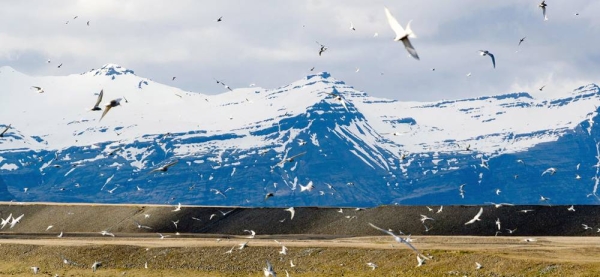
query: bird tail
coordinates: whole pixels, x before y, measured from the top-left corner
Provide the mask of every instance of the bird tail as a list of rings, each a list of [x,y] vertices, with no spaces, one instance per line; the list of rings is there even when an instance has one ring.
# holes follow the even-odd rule
[[[412,30],[410,26],[410,25],[412,21],[411,19],[407,24],[405,31],[407,36],[410,38],[415,38],[417,37]]]

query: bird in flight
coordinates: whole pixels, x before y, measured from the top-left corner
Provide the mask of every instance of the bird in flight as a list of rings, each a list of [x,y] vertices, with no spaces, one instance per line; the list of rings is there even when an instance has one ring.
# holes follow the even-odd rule
[[[490,52],[486,50],[479,50],[481,56],[490,56],[490,57],[492,61],[494,69],[495,67],[495,59],[494,55]]]
[[[220,22],[221,22],[223,17],[224,16],[221,16],[215,21]]]
[[[546,14],[546,10],[547,4],[545,2],[545,0],[543,1],[537,6],[541,8],[543,13],[544,19],[546,22],[548,19]]]
[[[31,87],[35,89],[37,89],[35,90],[39,93],[44,93],[44,89],[40,87],[34,86]]]
[[[480,220],[480,216],[481,216],[483,211],[483,207],[481,207],[479,211],[475,216],[474,218],[464,224],[467,225],[468,225],[473,223],[477,221],[482,221]]]
[[[134,220],[134,222],[137,226],[138,229],[150,229],[148,230],[152,229],[151,227],[143,225],[138,222]]]
[[[399,243],[403,243],[405,244],[413,250],[417,255],[418,256],[420,256],[425,259],[429,259],[429,258],[420,253],[410,242],[403,238],[396,235],[392,232],[387,230],[385,230],[376,226],[371,223],[369,223],[370,226],[380,231],[390,235],[393,236],[395,241]]]
[[[415,49],[408,38],[416,38],[416,35],[411,31],[410,25],[412,20],[407,23],[406,29],[404,29],[390,12],[387,7],[384,7],[385,13],[389,24],[393,31],[395,32],[396,36],[393,41],[402,41],[406,49],[413,58],[419,60],[419,57]]]
[[[173,210],[171,211],[176,212],[181,210],[181,203],[178,203],[177,207]]]
[[[266,264],[267,262],[267,267],[265,268],[263,268],[264,276],[267,277],[271,276],[276,277],[276,273],[273,268],[269,261],[267,259]]]
[[[321,56],[323,52],[324,52],[329,48],[325,46],[326,45],[321,44],[317,41],[316,43],[320,45],[319,56]]]
[[[350,22],[350,30],[355,31],[356,30],[352,22]]]
[[[115,107],[120,106],[120,104],[121,98],[117,98],[112,100],[108,103],[105,105],[105,109],[99,121],[101,121],[104,116],[108,113],[111,108]]]
[[[346,105],[345,101],[341,96],[341,95],[331,92],[327,94],[334,96],[335,99],[341,103],[344,108],[345,108],[347,112],[348,110],[348,109]]]
[[[0,133],[0,137],[4,137],[4,134],[11,128],[11,124],[9,124],[9,125],[5,127],[5,129],[1,132]]]
[[[168,171],[169,167],[173,166],[178,163],[178,160],[175,160],[165,165],[158,168],[154,169],[153,170],[149,172],[149,174],[154,172],[158,172],[159,171],[164,172]]]
[[[99,107],[101,100],[102,102],[103,95],[103,91],[102,89],[97,98],[97,100],[94,106],[91,110],[94,111],[98,111],[102,109]]]
[[[524,43],[524,41],[526,37],[524,37],[520,39],[518,46],[520,46],[523,41]]]
[[[294,207],[291,207],[283,210],[290,212],[291,216],[290,220],[293,220],[295,214],[295,210]]]
[[[91,267],[94,273],[102,264],[101,262],[96,261],[96,263],[95,261]]]
[[[278,163],[278,165],[282,165],[286,163],[287,162],[293,162],[296,158],[306,154],[308,152],[303,152],[288,158],[284,158],[283,160]]]
[[[538,91],[543,91],[543,90],[545,87],[545,85],[544,85],[538,89],[540,90]]]

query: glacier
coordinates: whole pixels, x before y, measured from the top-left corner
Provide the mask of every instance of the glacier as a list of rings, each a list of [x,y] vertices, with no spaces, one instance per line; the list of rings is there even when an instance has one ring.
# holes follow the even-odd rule
[[[115,64],[107,64],[84,73],[65,76],[29,76],[7,66],[0,68],[0,131],[11,126],[0,140],[0,200],[30,202],[175,204],[206,206],[278,207],[300,206],[367,207],[382,205],[475,205],[494,203],[533,204],[599,204],[598,191],[600,180],[600,146],[597,122],[600,88],[592,83],[558,95],[520,92],[474,98],[431,102],[407,102],[373,97],[324,72],[313,74],[284,86],[272,89],[257,87],[239,88],[212,95],[180,90],[136,75],[134,71]],[[101,112],[91,111],[100,90],[104,90],[103,103],[122,97],[121,106],[114,108],[99,122]],[[165,172],[150,172],[174,160],[180,161]],[[331,93],[341,95],[345,101],[344,107]],[[31,86],[41,86],[46,92],[38,94]],[[550,167],[557,169],[554,174],[541,174]],[[541,195],[551,199],[548,203],[540,201]],[[284,160],[305,152],[288,163]],[[398,94],[411,93],[398,88]],[[463,184],[464,198],[458,191]]]

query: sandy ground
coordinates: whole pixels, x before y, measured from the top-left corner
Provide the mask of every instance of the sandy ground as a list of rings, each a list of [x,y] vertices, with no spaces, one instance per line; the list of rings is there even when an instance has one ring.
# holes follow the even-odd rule
[[[253,239],[237,236],[226,239],[204,238],[181,238],[174,235],[165,239],[130,236],[125,238],[120,237],[90,238],[81,233],[81,237],[47,238],[23,238],[19,235],[6,236],[0,240],[0,258],[4,261],[0,267],[0,276],[32,276],[31,266],[39,266],[44,276],[119,276],[123,274],[127,276],[262,276],[262,269],[267,259],[273,264],[279,276],[286,276],[286,271],[293,276],[600,276],[600,237],[537,237],[535,242],[525,242],[526,237],[414,236],[414,245],[433,258],[421,267],[416,267],[417,262],[413,253],[404,245],[397,244],[390,236],[332,238],[313,236],[258,236]],[[94,261],[103,261],[103,266],[94,274],[90,267]],[[287,255],[278,254],[281,248],[280,243],[288,248]],[[75,264],[68,265],[61,262],[63,258],[71,259]],[[368,261],[377,264],[378,268],[372,270],[367,265]],[[248,241],[246,248],[239,250],[237,245]],[[483,269],[476,269],[475,262],[482,263]],[[290,266],[290,259],[295,263],[295,267]],[[233,254],[227,253],[233,247]],[[148,270],[144,265],[148,262]]]

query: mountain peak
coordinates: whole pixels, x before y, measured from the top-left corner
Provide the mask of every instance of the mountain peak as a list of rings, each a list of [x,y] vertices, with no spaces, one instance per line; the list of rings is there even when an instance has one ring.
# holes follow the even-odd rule
[[[84,73],[86,74],[90,74],[94,76],[106,76],[125,75],[130,74],[135,75],[134,71],[121,66],[117,64],[108,63],[108,64],[103,65],[101,68],[97,69],[93,69],[88,72]]]

